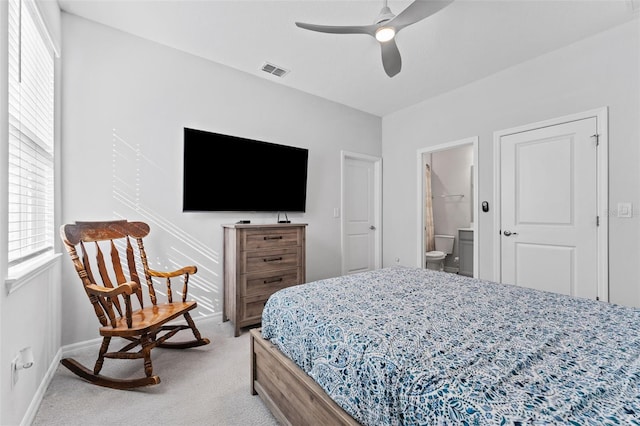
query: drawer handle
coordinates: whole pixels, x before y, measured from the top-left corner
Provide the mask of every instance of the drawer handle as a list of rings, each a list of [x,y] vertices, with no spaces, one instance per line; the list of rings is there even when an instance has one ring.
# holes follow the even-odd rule
[[[278,278],[269,280],[264,280],[264,284],[274,283],[278,282],[282,282],[283,280],[283,278],[281,277]]]
[[[283,236],[266,236],[262,238],[264,238],[264,240],[276,240],[283,239]]]
[[[264,258],[263,261],[266,262],[274,262],[283,260],[282,256],[277,258]]]

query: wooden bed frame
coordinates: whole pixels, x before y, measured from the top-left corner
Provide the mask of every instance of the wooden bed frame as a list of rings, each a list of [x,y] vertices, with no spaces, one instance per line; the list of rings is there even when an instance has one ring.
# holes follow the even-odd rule
[[[253,395],[258,394],[275,417],[284,425],[308,425],[312,424],[333,425],[360,425],[352,417],[331,399],[317,383],[269,341],[262,338],[261,328],[250,330],[251,352],[251,390]]]

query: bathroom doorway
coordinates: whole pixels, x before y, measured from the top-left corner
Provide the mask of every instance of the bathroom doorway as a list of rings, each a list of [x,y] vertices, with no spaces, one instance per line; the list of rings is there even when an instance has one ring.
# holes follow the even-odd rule
[[[418,262],[424,268],[437,269],[469,276],[478,277],[478,234],[477,230],[478,208],[478,169],[477,165],[478,153],[478,137],[469,138],[420,149],[417,153],[418,168],[418,227]],[[436,240],[441,251],[435,247]],[[437,251],[444,253],[444,260],[441,255]]]

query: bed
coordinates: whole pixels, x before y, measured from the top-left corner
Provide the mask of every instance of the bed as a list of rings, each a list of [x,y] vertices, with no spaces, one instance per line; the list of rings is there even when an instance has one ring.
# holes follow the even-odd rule
[[[283,424],[441,425],[446,424],[481,425],[537,425],[560,424],[589,425],[617,424],[640,425],[640,309],[490,282],[441,272],[415,268],[395,267],[317,281],[277,291],[265,304],[261,329],[251,330],[252,364],[252,388]]]

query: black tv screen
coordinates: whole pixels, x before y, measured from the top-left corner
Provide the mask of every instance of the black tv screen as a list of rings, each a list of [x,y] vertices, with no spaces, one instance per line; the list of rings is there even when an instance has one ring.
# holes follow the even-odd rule
[[[269,212],[305,212],[306,203],[308,149],[299,148],[188,128],[184,129],[183,211]]]

